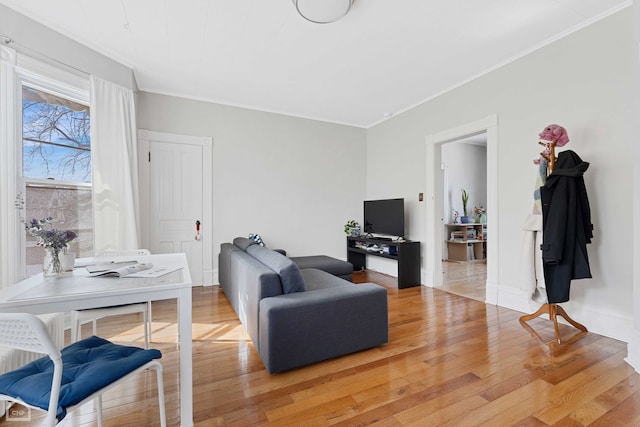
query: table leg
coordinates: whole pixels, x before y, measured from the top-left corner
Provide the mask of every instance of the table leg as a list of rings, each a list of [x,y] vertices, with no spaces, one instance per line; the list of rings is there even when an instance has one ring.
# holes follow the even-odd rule
[[[180,361],[180,404],[181,426],[186,427],[193,427],[193,416],[192,355],[192,299],[191,288],[181,288],[178,300],[178,322]]]

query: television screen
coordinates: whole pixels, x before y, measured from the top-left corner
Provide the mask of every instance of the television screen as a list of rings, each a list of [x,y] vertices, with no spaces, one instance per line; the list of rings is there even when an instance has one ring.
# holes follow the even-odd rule
[[[404,198],[393,199],[377,200],[364,201],[364,233],[381,234],[404,237]]]

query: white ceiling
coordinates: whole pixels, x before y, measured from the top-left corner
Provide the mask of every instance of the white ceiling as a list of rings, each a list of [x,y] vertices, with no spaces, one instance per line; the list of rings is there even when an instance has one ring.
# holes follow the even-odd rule
[[[173,95],[363,127],[369,127],[465,82],[629,4],[631,0],[402,0],[356,0],[350,13],[337,23],[323,25],[313,24],[297,15],[291,0],[126,0],[113,1],[61,0],[0,0],[5,5],[86,45],[132,68],[141,90]]]

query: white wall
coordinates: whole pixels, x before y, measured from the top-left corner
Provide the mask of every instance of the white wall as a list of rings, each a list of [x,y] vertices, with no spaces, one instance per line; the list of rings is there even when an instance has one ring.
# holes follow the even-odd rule
[[[372,198],[379,195],[409,196],[425,190],[426,162],[425,136],[498,114],[498,206],[500,222],[490,226],[499,228],[498,274],[499,304],[526,311],[536,308],[528,306],[526,293],[521,289],[519,279],[523,221],[531,210],[535,168],[532,163],[540,151],[537,134],[548,124],[557,123],[566,127],[571,141],[566,148],[574,150],[592,164],[585,176],[591,204],[595,238],[589,248],[593,279],[573,282],[570,302],[564,306],[571,316],[593,331],[627,340],[633,316],[632,258],[631,243],[625,244],[624,236],[631,236],[633,224],[631,186],[634,161],[631,150],[633,139],[631,108],[631,54],[638,46],[632,47],[632,12],[627,9],[568,36],[475,80],[374,127],[367,131],[367,195]],[[424,207],[413,204],[409,206],[411,221],[410,234],[411,239],[424,240]],[[396,169],[393,181],[375,172],[389,165],[403,165]]]
[[[633,232],[633,244],[629,246],[633,247],[633,278],[634,290],[633,294],[634,308],[634,325],[628,347],[628,356],[627,360],[636,370],[640,372],[640,227],[636,221],[634,221]],[[633,51],[631,55],[632,61],[633,84],[631,88],[631,93],[635,102],[633,108],[634,135],[640,135],[640,3],[634,2],[633,8],[635,25],[633,39]],[[636,166],[634,169],[633,190],[634,199],[633,218],[640,218],[640,167]],[[635,160],[640,158],[640,143],[633,143],[634,150],[631,154]]]
[[[450,142],[442,145],[442,163],[446,165],[448,172],[448,188],[445,188],[445,205],[451,208],[445,210],[445,222],[452,222],[452,210],[457,210],[462,217],[463,207],[461,195],[461,189],[465,189],[469,195],[467,210],[468,215],[475,221],[474,207],[481,205],[487,207],[487,147],[461,142]]]
[[[180,98],[142,92],[138,95],[138,127],[150,130],[198,136],[209,136],[213,138],[213,199],[214,267],[216,269],[220,243],[230,241],[237,236],[248,236],[249,232],[259,233],[269,247],[286,249],[288,254],[294,256],[324,254],[342,259],[346,259],[346,243],[343,226],[351,217],[362,222],[362,202],[365,197],[365,165],[366,131],[362,129]]]

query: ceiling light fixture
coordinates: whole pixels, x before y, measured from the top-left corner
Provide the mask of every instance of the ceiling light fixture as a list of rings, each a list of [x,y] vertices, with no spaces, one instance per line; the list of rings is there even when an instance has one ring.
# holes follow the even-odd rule
[[[335,22],[347,15],[353,4],[354,0],[292,0],[298,13],[305,19],[311,22],[319,24],[325,24]]]

